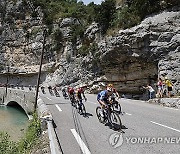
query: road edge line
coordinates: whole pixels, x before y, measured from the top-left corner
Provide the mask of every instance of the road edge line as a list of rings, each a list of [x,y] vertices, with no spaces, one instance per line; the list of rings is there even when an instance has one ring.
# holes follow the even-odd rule
[[[91,154],[91,153],[83,141],[79,135],[76,131],[75,129],[70,129],[75,138],[79,145],[83,153],[84,154]]]

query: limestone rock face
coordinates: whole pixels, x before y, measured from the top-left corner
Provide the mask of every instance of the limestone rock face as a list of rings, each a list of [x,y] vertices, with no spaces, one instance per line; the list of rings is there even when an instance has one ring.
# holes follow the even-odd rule
[[[180,10],[174,10],[169,12],[167,11],[157,15],[150,17],[146,18],[141,24],[130,29],[120,30],[116,36],[110,37],[105,38],[103,41],[99,42],[99,51],[101,54],[101,62],[105,73],[109,81],[115,84],[115,86],[118,90],[123,92],[140,93],[140,87],[148,82],[152,83],[156,83],[157,77],[167,76],[173,81],[175,88],[174,90],[177,91],[180,87],[180,76],[179,72],[180,66],[180,39],[179,35],[180,31]]]
[[[7,71],[7,67],[13,68],[17,72],[23,69],[24,72],[31,73],[38,73],[39,67],[40,57],[43,45],[43,38],[44,40],[43,32],[45,28],[48,29],[45,25],[42,24],[43,15],[42,11],[40,7],[35,8],[31,2],[32,1],[25,1],[21,0],[13,1],[7,0],[9,1],[0,1],[0,59],[0,65],[1,63],[0,72]],[[54,42],[53,37],[53,33],[55,28],[55,24],[51,34],[46,36],[45,50],[43,60],[43,64],[45,64],[54,61],[60,57],[59,54],[56,49],[53,49],[53,44]],[[48,69],[44,71],[48,71]]]
[[[64,18],[60,24],[61,29],[63,27],[68,27],[72,25],[79,24],[78,20],[74,18],[65,18],[65,20]]]
[[[176,10],[166,11],[159,14],[150,16],[145,19],[138,25],[129,29],[119,30],[114,36],[102,37],[100,34],[100,29],[97,23],[92,23],[85,31],[83,40],[77,37],[77,42],[72,42],[72,30],[71,26],[81,24],[76,18],[65,18],[55,22],[52,26],[52,31],[49,31],[46,38],[45,49],[43,60],[43,78],[42,82],[47,85],[51,84],[68,85],[70,84],[75,86],[82,83],[96,87],[99,91],[102,87],[98,83],[113,83],[117,90],[124,94],[128,93],[136,95],[142,94],[143,92],[142,86],[150,82],[156,89],[156,78],[166,76],[174,83],[174,92],[180,91],[180,8],[176,8]],[[40,7],[35,8],[30,1],[16,0],[18,1],[12,1],[0,0],[0,71],[1,73],[7,70],[7,66],[10,66],[10,70],[17,73],[22,72],[37,74],[39,67],[40,57],[43,45],[43,28],[49,29],[44,25],[42,24],[43,14]],[[77,54],[79,48],[82,47],[83,43],[87,45],[97,44],[97,51],[91,51],[88,55],[83,57]],[[53,38],[56,36],[62,36],[56,40]],[[37,16],[32,15],[36,11]],[[90,87],[90,91],[94,91]]]
[[[94,41],[98,42],[100,39],[100,28],[97,23],[93,22],[86,30],[85,33],[86,39],[89,39],[90,41]]]
[[[1,9],[2,7],[2,11],[5,14],[1,13],[0,16],[1,25],[0,28],[0,43],[1,57],[0,62],[2,67],[1,70],[2,70],[7,66],[14,67],[18,70],[18,67],[30,65],[34,64],[38,64],[39,60],[39,49],[40,49],[42,45],[41,40],[42,42],[42,31],[40,27],[35,25],[42,19],[34,18],[30,15],[31,11],[28,6],[29,5],[25,5],[24,1],[20,0],[17,1],[1,1],[0,4]],[[35,37],[33,36],[38,33],[39,34]]]
[[[150,83],[156,90],[157,77],[161,77],[168,76],[172,81],[174,85],[174,94],[180,89],[179,76],[180,63],[179,61],[180,57],[179,46],[180,42],[179,37],[179,27],[180,23],[179,10],[175,10],[173,11],[166,11],[160,14],[147,18],[138,25],[130,29],[121,30],[114,36],[106,37],[98,42],[98,52],[93,55],[92,53],[85,57],[74,57],[72,56],[75,51],[71,43],[66,42],[63,55],[70,55],[71,58],[69,62],[64,58],[59,61],[59,66],[56,71],[47,77],[46,83],[66,85],[66,84],[77,85],[83,83],[92,86],[98,82],[101,83],[113,83],[119,92],[125,94],[130,93],[132,97],[136,97],[144,92],[142,86]],[[98,31],[97,24],[94,23],[86,29],[85,35],[90,42],[98,40],[96,38]],[[105,78],[97,81],[97,77],[105,75]]]

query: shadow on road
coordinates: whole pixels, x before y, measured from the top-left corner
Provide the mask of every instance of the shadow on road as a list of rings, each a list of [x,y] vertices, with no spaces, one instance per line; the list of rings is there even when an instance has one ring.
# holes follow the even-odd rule
[[[94,115],[90,113],[86,113],[83,117],[88,118],[93,116]]]
[[[128,129],[126,126],[122,125],[121,128],[122,129]]]
[[[109,123],[106,123],[105,126],[108,126],[110,129],[118,132],[124,133],[126,132],[122,130],[127,129],[128,129],[126,126],[122,125],[120,130],[119,127],[111,127],[113,126]],[[116,129],[117,128],[119,129]]]

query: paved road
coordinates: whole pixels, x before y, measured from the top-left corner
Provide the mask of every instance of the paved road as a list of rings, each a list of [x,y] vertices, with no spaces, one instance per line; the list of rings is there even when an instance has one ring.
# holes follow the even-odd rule
[[[180,154],[180,110],[173,109],[167,108],[160,106],[146,103],[142,101],[138,101],[125,99],[120,99],[122,109],[125,113],[120,116],[125,129],[123,129],[124,133],[117,132],[102,124],[98,122],[95,112],[95,110],[98,105],[96,102],[96,95],[87,94],[88,101],[85,103],[86,109],[88,113],[88,117],[84,117],[78,114],[74,108],[71,105],[69,100],[65,100],[62,96],[60,97],[51,96],[48,92],[46,95],[41,94],[42,98],[49,108],[53,115],[53,117],[57,126],[56,131],[62,147],[63,153],[68,154],[82,154],[80,153],[88,154],[119,154]]]

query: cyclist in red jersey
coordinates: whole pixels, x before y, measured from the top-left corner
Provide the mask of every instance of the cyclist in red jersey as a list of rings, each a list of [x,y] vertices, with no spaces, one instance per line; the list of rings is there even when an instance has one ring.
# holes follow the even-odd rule
[[[75,92],[73,88],[74,87],[68,87],[68,94],[71,101],[73,104],[73,102],[75,98],[74,94]]]
[[[84,99],[86,102],[87,100],[87,98],[85,96],[83,87],[79,87],[77,90],[77,97],[81,105],[82,103],[82,94]]]

